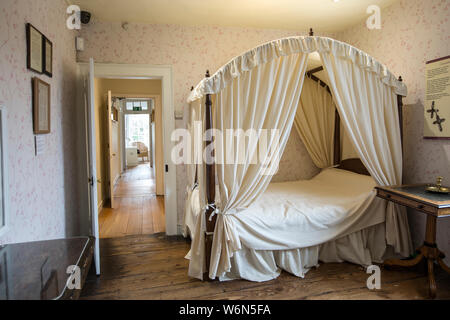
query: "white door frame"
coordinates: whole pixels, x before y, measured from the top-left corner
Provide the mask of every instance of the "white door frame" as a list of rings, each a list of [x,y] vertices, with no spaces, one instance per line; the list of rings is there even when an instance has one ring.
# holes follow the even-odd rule
[[[10,218],[9,214],[10,210],[9,205],[9,183],[8,174],[9,170],[8,163],[8,137],[7,114],[7,110],[5,106],[0,105],[0,168],[1,166],[0,183],[2,184],[1,191],[2,191],[1,195],[3,203],[3,208],[0,208],[0,215],[3,215],[3,222],[0,226],[0,236],[6,235],[10,228]]]
[[[85,126],[87,130],[85,138],[86,148],[86,158],[85,158],[87,167],[86,172],[88,179],[85,183],[87,186],[90,208],[89,212],[91,220],[90,223],[91,227],[91,231],[90,235],[93,235],[95,239],[94,250],[94,258],[96,273],[99,276],[101,271],[100,260],[99,231],[97,185],[96,155],[95,122],[95,108],[94,61],[91,57],[89,64],[87,75],[85,78],[85,87],[84,91],[85,97],[85,109],[86,115]]]
[[[171,135],[175,128],[175,123],[173,97],[173,87],[172,66],[157,65],[117,64],[95,63],[95,78],[102,78],[129,79],[160,79],[162,82],[162,94],[161,98],[162,102],[163,130],[163,138],[164,162],[168,169],[165,173],[164,184],[165,182],[165,206],[166,228],[166,235],[178,235],[177,218],[176,165],[171,161],[171,155],[173,144],[171,140]],[[79,63],[80,66],[87,66],[87,63]]]

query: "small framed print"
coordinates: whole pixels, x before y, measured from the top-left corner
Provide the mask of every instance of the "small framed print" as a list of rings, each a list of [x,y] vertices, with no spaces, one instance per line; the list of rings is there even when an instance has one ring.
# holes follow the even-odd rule
[[[51,41],[44,36],[43,39],[43,73],[50,77],[52,77],[53,67],[52,63],[53,61],[53,45]]]
[[[33,80],[33,118],[34,134],[47,134],[51,132],[51,119],[50,115],[51,99],[51,90],[49,84],[35,77]]]
[[[27,43],[27,68],[38,73],[43,73],[43,50],[44,40],[43,34],[29,23],[26,25]]]

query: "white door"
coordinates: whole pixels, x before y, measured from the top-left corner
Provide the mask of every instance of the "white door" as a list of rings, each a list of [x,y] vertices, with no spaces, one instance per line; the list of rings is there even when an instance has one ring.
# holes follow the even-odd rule
[[[108,184],[109,188],[110,200],[110,206],[113,210],[115,207],[114,194],[114,190],[116,179],[119,173],[118,170],[119,163],[118,156],[118,123],[112,120],[112,113],[113,107],[112,96],[112,92],[108,90],[107,99],[107,116],[108,114],[107,123],[108,151],[109,180]]]
[[[100,275],[100,258],[99,235],[98,206],[97,186],[96,157],[95,122],[95,107],[94,84],[94,61],[91,57],[89,65],[89,74],[86,81],[87,85],[85,89],[86,104],[88,120],[87,136],[88,156],[88,164],[89,174],[88,178],[90,205],[90,214],[92,226],[92,230],[91,234],[95,237],[94,258],[96,271],[96,275]]]

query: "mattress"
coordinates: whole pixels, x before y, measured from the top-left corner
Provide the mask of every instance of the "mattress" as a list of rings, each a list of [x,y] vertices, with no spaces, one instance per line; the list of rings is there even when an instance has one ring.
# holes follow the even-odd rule
[[[311,180],[277,183],[271,183],[261,197],[246,209],[238,211],[230,217],[233,223],[242,244],[247,248],[255,250],[283,250],[308,247],[318,245],[384,222],[386,213],[386,203],[377,197],[374,188],[376,184],[372,177],[334,168],[324,170]]]

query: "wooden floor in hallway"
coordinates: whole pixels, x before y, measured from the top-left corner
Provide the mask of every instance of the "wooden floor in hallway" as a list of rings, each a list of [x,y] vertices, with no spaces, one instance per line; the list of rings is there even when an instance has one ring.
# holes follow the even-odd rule
[[[114,193],[115,197],[131,197],[151,195],[156,195],[156,181],[154,175],[154,170],[150,167],[149,163],[142,163],[137,166],[128,168],[122,175],[117,183]]]
[[[115,209],[104,208],[99,215],[99,220],[100,238],[113,238],[131,235],[147,235],[157,233],[165,232],[165,220],[164,197],[155,195],[155,181],[153,171],[147,162],[134,167],[130,168],[122,175],[117,184],[114,191]]]
[[[348,263],[326,263],[310,270],[302,280],[284,271],[276,280],[259,283],[240,280],[222,282],[216,281],[201,281],[188,277],[188,261],[184,258],[190,247],[189,242],[180,237],[168,237],[163,234],[136,236],[100,240],[102,273],[98,278],[92,269],[81,294],[81,299],[140,299],[159,300],[184,299],[263,300],[267,299],[278,300],[291,300],[304,299],[313,300],[346,299],[355,300],[428,299],[427,286],[427,277],[423,269],[381,269],[381,290],[369,290],[366,285],[369,276],[362,267]],[[437,267],[437,299],[450,299],[450,276]]]

